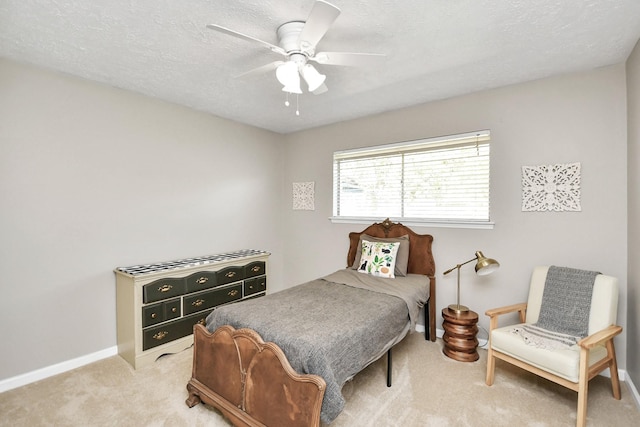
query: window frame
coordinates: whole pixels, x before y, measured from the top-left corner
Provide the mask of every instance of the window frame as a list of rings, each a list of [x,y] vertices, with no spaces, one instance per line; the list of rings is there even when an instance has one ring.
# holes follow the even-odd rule
[[[386,218],[371,216],[335,216],[336,192],[336,173],[335,169],[336,161],[371,156],[371,157],[395,153],[407,153],[418,150],[423,150],[427,151],[433,148],[481,142],[490,146],[491,137],[489,129],[471,132],[428,138],[384,145],[364,147],[355,149],[337,151],[333,152],[332,169],[332,216],[328,218],[333,223],[368,224],[381,221]],[[488,188],[489,192],[488,199],[488,220],[480,219],[443,219],[400,217],[388,217],[393,221],[402,223],[408,226],[419,226],[457,228],[492,229],[495,225],[491,217],[491,173],[490,162],[491,154],[489,150],[489,179]]]

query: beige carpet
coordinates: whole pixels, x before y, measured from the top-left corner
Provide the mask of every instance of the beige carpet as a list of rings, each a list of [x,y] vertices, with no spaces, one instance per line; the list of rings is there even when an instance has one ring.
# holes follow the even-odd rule
[[[441,354],[442,342],[431,343],[424,340],[424,335],[415,333],[409,336],[394,349],[393,387],[386,388],[386,357],[374,363],[345,385],[343,390],[347,403],[343,412],[330,427],[380,426],[575,426],[576,393],[497,361],[495,386],[487,387],[484,383],[486,352],[480,349],[481,359],[473,364],[454,361]],[[192,350],[162,357],[152,365],[135,371],[122,359],[116,356],[42,381],[0,394],[0,426],[230,426],[216,410],[201,404],[189,409],[184,402],[187,396],[185,385],[190,377]],[[609,378],[598,377],[591,381],[588,408],[588,426],[640,426],[640,413],[626,385],[622,384],[622,401],[612,399]]]

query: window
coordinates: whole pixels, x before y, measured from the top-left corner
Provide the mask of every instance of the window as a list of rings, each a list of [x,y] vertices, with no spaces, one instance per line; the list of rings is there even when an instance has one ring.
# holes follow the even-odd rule
[[[490,157],[489,130],[469,133],[352,150],[335,152],[333,158],[333,222],[355,222],[389,217],[406,222],[481,225],[490,225],[489,207]]]

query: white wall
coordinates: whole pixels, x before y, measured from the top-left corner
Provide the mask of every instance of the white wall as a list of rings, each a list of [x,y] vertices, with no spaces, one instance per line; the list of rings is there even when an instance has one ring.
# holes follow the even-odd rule
[[[627,213],[625,68],[622,64],[584,73],[561,76],[446,100],[285,136],[270,133],[127,92],[0,59],[0,269],[0,322],[5,330],[0,361],[0,380],[116,345],[114,267],[254,247],[271,251],[270,282],[274,291],[321,276],[345,265],[349,231],[362,230],[363,226],[331,223],[332,151],[489,128],[492,132],[492,215],[496,225],[494,230],[475,230],[415,227],[417,232],[434,234],[438,289],[437,304],[440,309],[455,300],[455,276],[442,277],[443,270],[471,257],[478,248],[501,262],[502,268],[492,276],[476,277],[471,267],[462,270],[462,301],[480,314],[482,326],[486,327],[485,309],[525,299],[531,267],[542,263],[597,269],[621,278],[619,322],[627,328]],[[521,165],[582,162],[582,213],[521,213]],[[316,181],[316,211],[291,210],[292,182]],[[625,334],[617,339],[620,368],[625,368],[626,340]]]
[[[414,227],[416,232],[433,234],[437,274],[437,305],[440,309],[455,301],[455,275],[443,277],[441,272],[472,257],[477,249],[501,262],[502,266],[493,276],[476,277],[471,266],[462,270],[461,302],[480,314],[480,324],[487,329],[486,309],[526,300],[530,273],[534,265],[557,265],[596,270],[619,277],[621,286],[618,320],[625,327],[626,318],[627,237],[626,233],[627,205],[626,155],[627,151],[625,73],[624,64],[583,73],[555,77],[478,93],[288,135],[287,140],[285,185],[291,201],[291,182],[316,181],[315,211],[294,211],[290,208],[284,212],[285,258],[292,263],[287,265],[285,279],[290,286],[346,266],[347,232],[364,229],[359,225],[332,224],[328,219],[332,208],[332,152],[337,150],[487,129],[491,130],[492,141],[491,166],[491,215],[496,224],[494,230],[480,230]],[[521,166],[580,162],[582,167],[582,212],[545,213],[521,212]],[[624,336],[617,338],[620,367],[625,367],[626,340]],[[438,328],[443,322],[438,312]],[[486,332],[480,332],[480,338],[486,338]]]
[[[0,324],[3,330],[0,357],[0,380],[116,346],[115,296],[114,267],[252,248],[272,251],[269,265],[270,283],[282,283],[282,254],[279,217],[283,195],[282,149],[281,136],[124,91],[0,59],[0,295]]]
[[[629,208],[628,213],[628,257],[630,261],[628,267],[628,307],[627,330],[628,349],[627,370],[636,386],[640,385],[640,263],[636,260],[640,259],[640,40],[635,47],[627,62],[626,70],[627,74],[628,132],[628,204]]]

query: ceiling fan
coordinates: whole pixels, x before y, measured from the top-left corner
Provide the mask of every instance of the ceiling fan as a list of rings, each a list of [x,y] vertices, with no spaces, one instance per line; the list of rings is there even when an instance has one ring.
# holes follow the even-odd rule
[[[283,23],[277,30],[278,46],[270,43],[216,24],[208,24],[208,28],[236,37],[258,43],[272,51],[285,57],[285,59],[272,62],[241,74],[237,77],[259,74],[275,70],[277,79],[283,86],[282,90],[290,94],[301,94],[301,77],[307,84],[309,92],[319,94],[328,91],[325,82],[326,76],[320,73],[310,62],[314,62],[321,65],[364,66],[372,65],[385,56],[384,54],[368,53],[328,52],[316,52],[316,47],[341,12],[339,8],[323,0],[317,0],[314,5],[306,21],[294,21]]]

